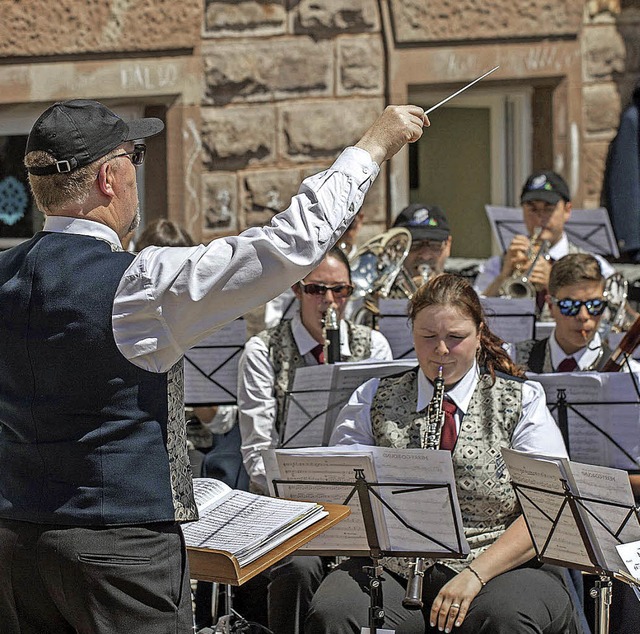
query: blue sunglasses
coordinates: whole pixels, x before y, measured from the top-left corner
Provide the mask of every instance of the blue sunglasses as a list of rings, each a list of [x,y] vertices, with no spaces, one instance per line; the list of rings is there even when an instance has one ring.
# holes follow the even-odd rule
[[[577,315],[583,305],[584,305],[589,315],[594,316],[598,316],[602,314],[607,307],[607,302],[602,299],[589,299],[584,301],[576,300],[569,298],[558,299],[554,297],[551,297],[551,301],[557,306],[563,316],[567,316],[572,317]]]

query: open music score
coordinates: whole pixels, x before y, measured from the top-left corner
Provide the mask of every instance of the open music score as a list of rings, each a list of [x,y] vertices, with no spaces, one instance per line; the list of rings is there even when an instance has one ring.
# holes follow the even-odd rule
[[[325,499],[335,503],[348,504],[352,513],[349,519],[310,542],[302,551],[325,554],[370,555],[370,549],[358,496],[353,494],[356,472],[360,472],[371,488],[372,494],[371,505],[380,546],[384,554],[399,553],[405,556],[422,556],[425,552],[444,557],[458,557],[469,552],[462,525],[462,518],[457,498],[453,468],[450,452],[421,449],[396,449],[379,447],[343,446],[292,450],[280,449],[265,453],[265,465],[271,493],[289,498],[312,500]]]
[[[195,478],[194,491],[200,515],[200,520],[184,525],[183,531],[189,555],[191,578],[237,585],[246,581],[348,516],[348,507],[271,498],[232,489],[220,481],[206,478]]]
[[[502,452],[537,553],[542,561],[564,565],[599,574],[625,569],[617,549],[618,544],[640,540],[640,525],[627,473],[621,470],[570,461],[564,459],[530,455],[504,448]]]

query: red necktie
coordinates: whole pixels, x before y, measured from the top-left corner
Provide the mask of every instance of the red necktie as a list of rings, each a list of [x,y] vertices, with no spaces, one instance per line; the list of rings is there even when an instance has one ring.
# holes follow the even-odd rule
[[[458,407],[452,402],[444,398],[442,406],[444,411],[444,421],[441,432],[440,449],[453,451],[457,438],[457,429],[454,415]]]
[[[324,362],[324,347],[322,344],[318,344],[310,351],[318,363],[319,364],[323,364]]]
[[[576,361],[573,357],[567,357],[557,366],[556,372],[572,372],[578,370],[578,365]]]

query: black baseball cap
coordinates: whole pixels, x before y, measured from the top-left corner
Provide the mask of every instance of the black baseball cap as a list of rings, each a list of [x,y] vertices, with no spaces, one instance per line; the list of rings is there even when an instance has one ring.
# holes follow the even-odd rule
[[[571,200],[569,188],[566,182],[560,175],[553,171],[541,171],[536,172],[529,176],[523,187],[521,195],[521,203],[534,200],[539,200],[554,204],[562,200],[567,202]]]
[[[393,227],[406,227],[410,232],[413,240],[432,240],[445,241],[450,235],[450,228],[444,211],[439,207],[435,205],[427,205],[420,203],[413,203],[403,209],[394,221]]]
[[[110,152],[123,143],[156,135],[163,130],[165,124],[158,118],[143,118],[126,122],[104,105],[96,101],[80,99],[54,103],[36,120],[27,139],[26,154],[37,150],[47,152],[55,158],[56,162],[50,165],[29,167],[28,171],[35,175],[46,175],[60,173],[67,173],[89,164]]]

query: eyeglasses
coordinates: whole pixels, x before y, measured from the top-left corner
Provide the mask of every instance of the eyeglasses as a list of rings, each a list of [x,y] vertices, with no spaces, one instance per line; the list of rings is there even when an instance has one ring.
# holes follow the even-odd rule
[[[143,164],[145,158],[146,152],[146,144],[134,144],[134,150],[130,152],[123,152],[119,154],[112,157],[108,160],[126,156],[129,157],[131,161],[134,166],[139,166]]]
[[[414,241],[409,249],[417,251],[424,249],[435,251],[439,252],[443,250],[447,241],[443,241],[426,239],[422,240]]]
[[[347,298],[353,293],[354,287],[348,284],[340,284],[332,286],[327,286],[322,284],[310,283],[306,283],[300,280],[299,284],[305,294],[316,295],[320,295],[324,296],[330,290],[336,298]]]
[[[598,298],[590,299],[583,301],[567,298],[559,299],[552,297],[551,301],[558,306],[560,313],[564,316],[572,317],[577,315],[583,305],[584,305],[589,315],[594,316],[598,316],[602,314],[608,305],[606,301]]]

